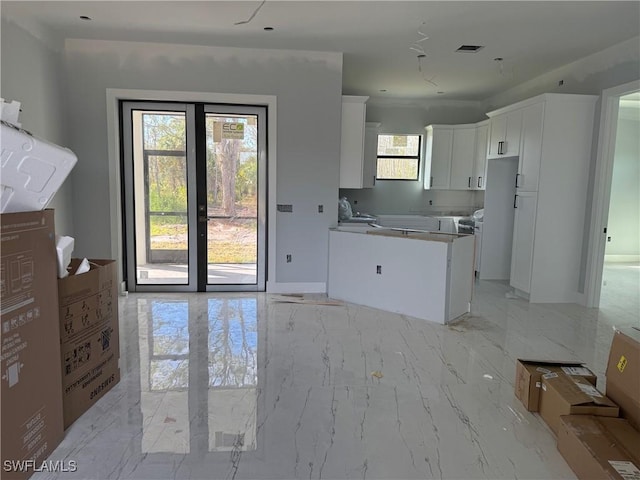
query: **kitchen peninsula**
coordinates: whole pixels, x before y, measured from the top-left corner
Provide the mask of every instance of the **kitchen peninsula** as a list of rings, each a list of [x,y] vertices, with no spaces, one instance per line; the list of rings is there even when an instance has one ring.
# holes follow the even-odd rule
[[[448,323],[469,311],[474,280],[474,236],[394,229],[337,227],[329,230],[329,260],[328,293],[329,297],[407,315],[442,324]]]

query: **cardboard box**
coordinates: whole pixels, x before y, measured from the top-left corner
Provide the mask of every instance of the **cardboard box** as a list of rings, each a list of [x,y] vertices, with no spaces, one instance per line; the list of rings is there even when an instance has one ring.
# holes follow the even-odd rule
[[[618,418],[597,417],[588,415],[561,416],[558,434],[558,449],[579,479],[604,479],[627,480],[640,478],[640,432],[636,431],[626,420]]]
[[[622,416],[628,420],[635,428],[640,429],[640,330],[632,327],[621,331],[616,331],[612,343],[606,373],[606,394],[619,405]]]
[[[56,447],[63,437],[62,390],[61,374],[58,363],[60,357],[59,326],[57,319],[58,301],[56,292],[57,274],[53,209],[35,212],[4,214],[0,215],[1,233],[0,329],[1,363],[0,367],[1,439],[2,479],[25,479],[31,476],[34,466],[41,464]],[[34,464],[20,472],[19,462],[33,460]]]
[[[562,372],[568,375],[578,375],[587,380],[595,386],[597,379],[596,375],[582,364],[573,362],[532,360],[518,359],[516,367],[515,396],[520,400],[528,411],[537,412],[539,408],[539,400],[542,375],[550,373],[558,373]]]
[[[543,376],[541,381],[542,385],[540,396],[539,409],[540,416],[557,436],[561,415],[590,415],[614,417],[619,416],[619,409],[616,404],[600,392],[588,381],[580,377],[573,377],[563,374],[551,373]]]
[[[90,260],[91,271],[78,275],[72,275],[58,280],[59,315],[63,393],[64,427],[67,428],[120,380],[119,361],[119,343],[116,263],[112,260]],[[72,258],[70,272],[75,272],[81,260]]]

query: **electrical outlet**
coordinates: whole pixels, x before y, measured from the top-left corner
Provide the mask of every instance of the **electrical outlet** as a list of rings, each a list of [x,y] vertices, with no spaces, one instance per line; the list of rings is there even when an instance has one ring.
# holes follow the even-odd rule
[[[429,200],[429,205],[433,205],[433,201],[431,200]]]
[[[318,213],[323,213],[323,205],[318,205]]]
[[[287,263],[291,263],[292,261],[292,256],[291,254],[287,254],[286,257],[286,261]]]
[[[377,265],[376,268],[376,272],[377,274],[381,274],[382,273],[381,270],[381,265]]]

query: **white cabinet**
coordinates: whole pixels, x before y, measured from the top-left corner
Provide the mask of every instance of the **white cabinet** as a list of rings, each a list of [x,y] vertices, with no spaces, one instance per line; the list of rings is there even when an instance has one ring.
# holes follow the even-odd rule
[[[424,182],[424,189],[449,189],[450,185],[450,174],[453,136],[453,127],[445,125],[430,125],[425,128],[427,133],[426,136]]]
[[[582,266],[583,237],[589,175],[595,104],[598,97],[587,95],[544,94],[503,109],[500,114],[507,115],[511,108],[520,115],[522,127],[522,139],[519,158],[515,202],[510,284],[520,293],[527,294],[531,303],[577,303],[580,299],[580,274]],[[485,223],[490,215],[489,206],[485,205]]]
[[[488,158],[495,158],[517,156],[519,153],[522,118],[522,112],[518,109],[511,111],[507,111],[503,113],[492,112],[487,114],[490,118],[490,131],[489,135]]]
[[[474,244],[472,236],[466,236],[431,234],[410,233],[404,236],[401,232],[385,231],[372,234],[345,231],[339,228],[329,230],[329,254],[327,292],[329,297],[381,309],[443,324],[447,323],[469,311],[473,285],[473,254]]]
[[[365,102],[369,99],[365,96],[342,96],[341,138],[340,161],[340,175],[339,188],[363,188],[364,152],[366,106]]]
[[[363,170],[363,188],[374,188],[377,169],[377,146],[379,129],[381,125],[380,123],[372,122],[367,122],[365,125],[364,161]]]
[[[529,294],[533,259],[536,213],[537,194],[534,192],[526,192],[515,195],[514,206],[515,210],[510,279],[510,285],[524,293]]]
[[[541,102],[522,109],[522,134],[519,161],[518,164],[518,173],[516,179],[516,187],[519,191],[533,192],[538,190],[539,175],[542,151],[542,138],[544,107],[544,103]]]
[[[474,166],[472,188],[475,190],[485,190],[486,186],[487,156],[487,147],[489,127],[489,120],[476,124],[475,146],[474,161]]]
[[[450,189],[455,190],[467,190],[474,189],[476,184],[474,176],[474,162],[476,143],[476,125],[455,125],[453,131],[450,178]]]
[[[488,127],[488,121],[477,124],[441,125],[430,125],[425,128],[427,132],[425,155],[425,168],[424,189],[475,190],[483,190],[485,186],[486,159]]]

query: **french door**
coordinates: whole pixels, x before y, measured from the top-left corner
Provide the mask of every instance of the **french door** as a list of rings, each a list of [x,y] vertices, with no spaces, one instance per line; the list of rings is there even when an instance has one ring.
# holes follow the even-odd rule
[[[266,202],[266,109],[262,107],[195,103],[135,102],[121,102],[123,192],[127,289],[133,291],[265,291]]]

